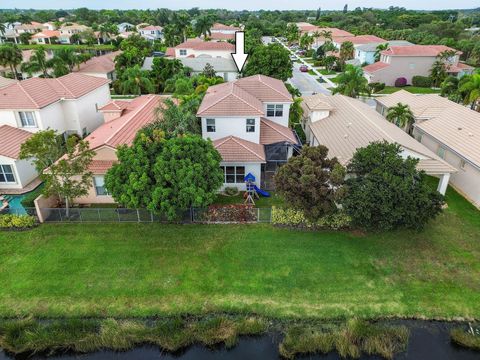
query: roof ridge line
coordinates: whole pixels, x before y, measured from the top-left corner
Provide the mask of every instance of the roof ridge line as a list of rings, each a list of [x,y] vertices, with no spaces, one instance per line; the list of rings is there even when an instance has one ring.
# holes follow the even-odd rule
[[[258,80],[263,84],[271,89],[283,97],[285,97],[285,95],[280,92],[262,80],[265,75],[258,74],[255,76],[258,76]],[[278,79],[273,78],[273,79],[278,80]]]
[[[16,82],[18,83],[11,84],[14,85],[18,85],[20,88],[25,94],[32,102],[33,104],[39,108],[40,108],[40,106],[27,91],[26,91],[21,83],[21,81]]]
[[[223,100],[232,93],[233,95],[233,91],[231,93],[227,92],[226,95],[225,95],[209,106],[205,108],[202,112],[206,111],[215,105],[216,105],[221,101]],[[231,85],[229,86],[233,89],[233,83],[224,83],[215,85],[214,86],[209,88],[210,89],[216,86],[219,86],[225,84],[228,86]]]
[[[262,158],[258,154],[250,149],[240,142],[238,140],[240,139],[236,137],[232,135],[231,134],[231,139],[248,151],[253,154],[258,158]],[[243,139],[242,140],[250,142],[247,140]],[[260,145],[262,144],[257,144]]]
[[[67,93],[74,98],[75,98],[74,94],[60,81],[61,76],[60,78],[55,78],[54,80],[58,83],[65,89]]]

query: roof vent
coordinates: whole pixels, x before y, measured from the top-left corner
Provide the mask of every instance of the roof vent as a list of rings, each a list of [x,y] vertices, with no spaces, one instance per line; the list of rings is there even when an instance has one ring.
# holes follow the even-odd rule
[[[460,131],[462,130],[462,127],[460,127],[456,128]]]
[[[349,135],[347,133],[346,135],[345,133],[344,138],[347,139]]]
[[[468,135],[469,137],[473,137],[475,135],[471,132],[469,132]]]

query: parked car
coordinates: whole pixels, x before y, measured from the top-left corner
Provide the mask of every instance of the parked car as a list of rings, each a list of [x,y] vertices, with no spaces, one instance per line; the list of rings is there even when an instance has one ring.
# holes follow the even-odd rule
[[[309,68],[308,70],[308,66],[304,65],[301,65],[299,69],[301,72],[308,72]]]
[[[296,52],[297,54],[302,56],[306,54],[306,51],[304,50],[300,50]]]

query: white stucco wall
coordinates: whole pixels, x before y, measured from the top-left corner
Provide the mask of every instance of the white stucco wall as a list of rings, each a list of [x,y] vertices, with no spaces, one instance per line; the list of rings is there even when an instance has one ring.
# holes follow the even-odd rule
[[[27,185],[32,181],[38,176],[34,166],[32,165],[30,160],[18,160],[3,156],[0,156],[0,165],[11,165],[14,173],[15,179],[15,183],[0,183],[0,189],[20,189]]]
[[[264,103],[264,108],[265,118],[266,118],[275,122],[283,126],[288,127],[289,119],[289,112],[291,103],[284,103],[278,102],[272,103],[274,102],[267,102],[269,103]],[[283,116],[281,117],[271,117],[267,116],[267,105],[271,104],[283,104]]]
[[[242,162],[236,163],[222,162],[221,166],[245,166],[245,175],[251,173],[255,176],[256,180],[255,184],[261,189],[261,163],[240,163]],[[245,192],[246,188],[245,182],[240,183],[224,183],[221,189],[222,190],[228,187],[235,187]]]
[[[202,117],[201,121],[202,125],[202,135],[204,139],[210,138],[212,141],[218,139],[228,136],[234,136],[249,141],[259,144],[260,138],[260,118],[257,116],[248,117]],[[255,119],[255,132],[246,133],[246,118],[251,119]],[[206,119],[215,119],[216,132],[206,132]]]
[[[228,50],[204,50],[184,49],[175,49],[175,57],[178,58],[188,57],[192,55],[195,57],[197,57],[201,55],[207,55],[213,57],[213,58],[218,57],[222,58],[231,59],[231,54],[232,52]],[[187,51],[186,55],[180,55],[180,50],[185,50]]]

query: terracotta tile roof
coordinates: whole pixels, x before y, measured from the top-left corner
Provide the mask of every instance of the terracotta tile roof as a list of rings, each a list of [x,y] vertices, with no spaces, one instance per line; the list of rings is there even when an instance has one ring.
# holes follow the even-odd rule
[[[148,30],[153,31],[157,30],[162,31],[163,29],[163,27],[159,26],[155,26],[151,25],[140,29],[141,30]]]
[[[62,77],[54,79],[34,78],[27,79],[5,87],[0,90],[0,109],[39,109],[62,99],[76,99],[81,97],[110,82],[110,80],[76,73],[71,73]]]
[[[333,41],[337,43],[341,44],[348,41],[353,43],[355,45],[365,44],[372,43],[382,43],[387,41],[374,35],[359,35],[357,36],[347,36],[333,37]]]
[[[24,130],[12,127],[8,125],[2,125],[0,128],[0,139],[2,139],[0,143],[0,155],[14,159],[18,159],[20,151],[21,145],[29,138],[33,135],[32,133]]]
[[[449,66],[448,68],[448,72],[451,73],[457,73],[466,70],[474,70],[475,68],[464,63],[458,62],[457,64]]]
[[[306,106],[306,110],[312,111],[333,110],[333,108],[330,104],[320,97],[311,96],[307,96],[303,98],[302,105]]]
[[[263,102],[271,101],[282,102],[293,102],[292,97],[288,90],[282,81],[274,78],[263,75],[252,75],[254,76],[245,77],[240,79],[235,82],[241,88],[255,96],[258,99]]]
[[[213,141],[214,146],[221,155],[224,162],[244,162],[265,163],[265,155],[264,146],[232,136],[229,136]]]
[[[88,168],[89,172],[90,171],[94,174],[106,174],[108,170],[112,167],[115,162],[116,161],[106,160],[92,160]]]
[[[281,142],[288,142],[293,144],[297,144],[297,139],[292,130],[279,124],[265,118],[260,118],[260,144],[266,145]]]
[[[199,116],[219,116],[223,115],[228,116],[253,116],[264,115],[263,103],[254,96],[237,85],[236,82],[229,82],[210,87],[209,87],[196,115]]]
[[[122,115],[118,118],[105,123],[90,134],[86,139],[90,144],[90,148],[95,149],[102,146],[108,146],[114,148],[120,145],[130,145],[135,137],[136,133],[147,124],[152,123],[155,119],[155,109],[163,104],[162,99],[166,98],[165,96],[155,95],[145,95],[136,98],[127,105],[124,109]],[[124,106],[123,102],[120,106]]]
[[[348,164],[356,150],[375,141],[387,141],[391,143],[397,143],[409,154],[415,154],[421,160],[417,167],[431,174],[453,173],[457,170],[440,158],[425,146],[417,141],[401,129],[383,118],[378,112],[359,100],[341,95],[327,96],[320,93],[314,96],[328,103],[334,108],[327,117],[313,122],[309,127],[320,144],[327,146],[329,150],[329,156],[335,156],[344,165]]]
[[[113,72],[115,69],[115,57],[121,53],[121,51],[116,51],[101,56],[97,56],[92,58],[85,62],[80,64],[80,66],[75,68],[73,72],[88,73],[96,73],[107,74]]]
[[[17,83],[17,80],[7,78],[0,76],[0,88],[2,88],[12,84]]]
[[[362,68],[363,71],[368,73],[372,73],[389,67],[391,65],[380,61],[377,62],[373,63],[366,66]]]
[[[409,46],[390,46],[388,49],[381,52],[382,55],[397,56],[419,56],[436,57],[441,53],[445,51],[457,51],[457,54],[461,54],[463,53],[452,48],[442,45],[411,45]]]
[[[168,47],[165,53],[165,56],[168,57],[175,57],[175,48],[169,47]]]
[[[200,39],[189,39],[183,43],[176,46],[175,49],[188,49],[208,51],[209,50],[224,50],[234,52],[235,50],[235,46],[227,42],[214,42],[204,41]]]
[[[99,109],[99,111],[122,111],[128,107],[131,103],[131,101],[123,100],[113,100],[108,103]]]
[[[217,32],[219,33],[211,33],[211,35],[208,35],[208,39],[209,38],[212,40],[235,40],[235,34],[227,34],[221,33]]]
[[[328,27],[320,27],[315,30],[321,33],[322,32],[331,32],[332,38],[337,37],[349,37],[354,36],[354,35],[347,31],[341,29]]]
[[[211,28],[211,30],[225,30],[236,31],[240,31],[241,29],[242,28],[238,27],[226,25],[219,23],[215,23]]]
[[[57,37],[57,39],[60,35],[60,31],[54,30],[44,30],[34,35],[31,37],[35,39],[38,38],[48,38]]]
[[[296,24],[298,28],[301,32],[305,32],[314,31],[318,29],[318,27],[314,25],[307,22],[297,22]]]

